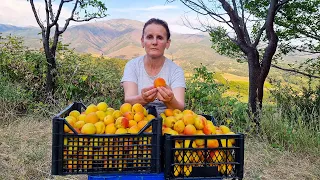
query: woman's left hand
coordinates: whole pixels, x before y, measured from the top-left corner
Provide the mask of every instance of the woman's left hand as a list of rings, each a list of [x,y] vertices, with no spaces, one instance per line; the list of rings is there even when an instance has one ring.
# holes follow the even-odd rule
[[[157,99],[160,101],[165,102],[169,102],[173,99],[174,95],[174,94],[171,89],[171,88],[167,86],[165,87],[157,87],[158,92],[157,93]]]

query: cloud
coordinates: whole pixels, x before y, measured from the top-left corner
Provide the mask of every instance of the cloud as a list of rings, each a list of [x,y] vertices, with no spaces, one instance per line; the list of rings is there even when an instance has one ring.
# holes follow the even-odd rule
[[[0,11],[0,23],[5,24],[9,24],[17,26],[38,26],[31,8],[29,1],[23,0],[6,0],[1,2]],[[34,2],[36,9],[40,15],[40,18],[42,22],[45,20],[45,12],[44,8],[45,6],[44,2],[36,1]],[[63,24],[65,19],[70,16],[71,11],[66,7],[63,7],[63,8],[61,12],[59,23]],[[58,9],[58,4],[54,3],[53,5],[53,9],[54,11]]]

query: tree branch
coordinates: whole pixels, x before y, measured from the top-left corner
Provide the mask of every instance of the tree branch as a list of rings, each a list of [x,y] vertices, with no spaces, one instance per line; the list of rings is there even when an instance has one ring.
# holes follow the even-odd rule
[[[253,47],[257,47],[258,43],[259,45],[260,39],[263,33],[266,28],[266,22],[260,29],[255,40],[253,44]]]
[[[62,34],[67,28],[70,22],[70,21],[74,19],[73,16],[74,18],[75,9],[76,11],[79,1],[80,0],[76,0],[75,4],[71,13],[71,16],[67,19],[65,24],[62,30],[58,32],[60,33],[58,34]],[[63,2],[62,3],[63,5]]]
[[[313,75],[309,74],[299,71],[298,71],[294,69],[289,69],[277,66],[278,65],[271,64],[271,68],[272,67],[285,71],[292,72],[306,76],[312,78],[320,78],[320,76]]]
[[[228,21],[219,14],[216,13],[209,10],[202,1],[198,2],[201,4],[198,4],[192,1],[186,0],[187,1],[180,0],[183,4],[189,8],[197,13],[198,13],[205,16],[208,15],[212,18],[218,22],[225,23],[231,28],[233,29],[232,24],[231,26],[230,21]],[[205,13],[200,11],[193,7],[196,7],[204,11],[205,11]],[[219,20],[220,19],[222,20]]]
[[[46,39],[48,39],[49,41],[50,37],[50,32],[51,28],[50,26],[50,22],[49,17],[50,19],[49,11],[48,2],[49,1],[45,0],[45,4],[46,18],[46,22],[47,20],[46,25],[47,23],[45,35]]]
[[[232,8],[229,3],[224,0],[219,0],[219,1],[222,5],[223,9],[227,12],[230,18],[232,24],[234,28],[234,30],[237,35],[238,40],[239,42],[237,43],[242,50],[246,53],[248,52],[250,47],[249,46],[249,42],[246,41],[247,38],[245,37],[249,36],[243,28],[240,27],[240,21],[239,17]]]
[[[45,30],[45,29],[43,25],[40,21],[39,17],[36,11],[33,0],[30,0],[30,4],[34,15],[38,24],[43,31]]]
[[[60,16],[63,5],[65,2],[66,1],[61,0],[57,11],[57,14],[53,22],[52,23],[51,25],[50,23],[50,28],[55,25],[56,25]]]
[[[276,51],[278,42],[278,37],[274,30],[274,22],[276,13],[277,5],[278,0],[270,0],[269,8],[268,11],[265,24],[266,28],[266,35],[268,40],[268,44],[266,48],[265,49],[262,60],[261,67],[260,80],[264,81],[268,74],[270,70],[270,66],[271,64],[272,58]]]
[[[49,7],[50,19],[53,23],[54,21],[54,15],[52,7],[52,0],[49,0]]]

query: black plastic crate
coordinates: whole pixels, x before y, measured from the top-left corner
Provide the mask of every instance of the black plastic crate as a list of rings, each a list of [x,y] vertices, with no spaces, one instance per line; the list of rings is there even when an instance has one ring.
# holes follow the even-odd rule
[[[90,135],[78,134],[67,122],[64,118],[66,116],[73,110],[77,110],[80,112],[87,108],[81,103],[75,102],[58,114],[53,118],[52,151],[52,174],[55,175],[82,174],[99,174],[120,173],[158,173],[162,171],[161,166],[159,166],[160,160],[160,149],[162,118],[157,118],[152,120],[137,134],[106,135],[94,134]],[[66,124],[74,133],[64,133],[64,127]],[[150,127],[152,125],[152,133],[142,132]]]
[[[180,135],[176,136],[165,134],[164,143],[165,168],[164,173],[166,179],[205,179],[224,178],[243,179],[244,152],[244,134],[224,135],[196,135],[192,136]],[[193,145],[196,140],[204,141],[204,145],[200,148]],[[213,142],[214,140],[218,145],[208,147],[208,142]],[[226,144],[233,142],[232,146]],[[175,144],[179,142],[179,146]]]

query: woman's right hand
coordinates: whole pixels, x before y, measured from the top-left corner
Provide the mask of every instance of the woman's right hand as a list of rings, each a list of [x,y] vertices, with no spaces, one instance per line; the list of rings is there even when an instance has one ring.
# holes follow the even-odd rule
[[[142,97],[147,103],[152,102],[154,101],[157,96],[157,88],[153,87],[155,86],[152,86],[144,88],[141,90],[141,95]]]

